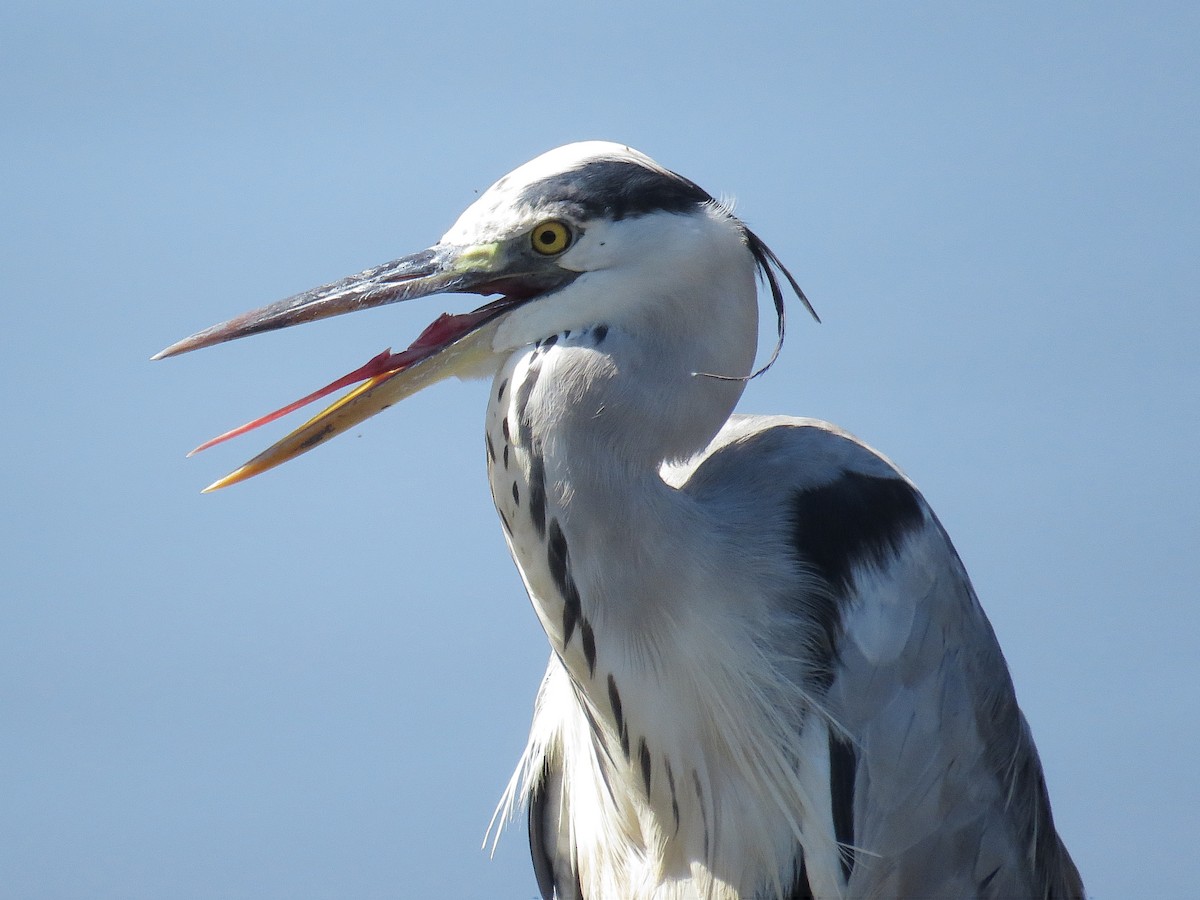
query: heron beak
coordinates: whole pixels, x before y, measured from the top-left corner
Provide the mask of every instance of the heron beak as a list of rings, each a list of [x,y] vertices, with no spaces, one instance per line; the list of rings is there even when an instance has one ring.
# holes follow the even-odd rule
[[[152,360],[170,357],[238,338],[355,311],[444,292],[470,291],[478,286],[498,246],[493,244],[458,253],[454,249],[437,246],[372,268],[332,283],[324,285],[243,314],[201,331],[175,343],[153,356]]]
[[[206,488],[206,492],[240,482],[300,455],[427,386],[452,375],[475,373],[493,354],[491,340],[501,315],[554,285],[544,274],[517,275],[503,272],[503,243],[461,248],[439,245],[235,317],[175,343],[151,358],[161,359],[246,336],[358,310],[446,292],[503,293],[501,297],[468,314],[442,314],[405,351],[380,353],[363,366],[298,401],[202,444],[192,454],[250,431],[344,387],[364,382],[243,466]]]

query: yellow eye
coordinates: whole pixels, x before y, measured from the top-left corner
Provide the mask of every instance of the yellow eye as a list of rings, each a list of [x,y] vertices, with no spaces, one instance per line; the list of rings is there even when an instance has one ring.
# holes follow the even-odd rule
[[[570,245],[572,236],[570,230],[566,224],[558,220],[548,220],[536,225],[531,234],[532,247],[537,252],[543,255],[554,255],[562,252]]]

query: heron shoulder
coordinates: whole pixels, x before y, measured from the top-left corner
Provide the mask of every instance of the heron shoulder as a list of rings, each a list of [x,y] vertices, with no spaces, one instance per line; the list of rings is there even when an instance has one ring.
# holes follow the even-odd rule
[[[1081,896],[1078,874],[1053,827],[1041,767],[998,642],[948,535],[916,488],[889,459],[840,428],[819,420],[778,416],[734,416],[700,457],[670,468],[663,476],[755,541],[783,540],[811,581],[799,576],[784,607],[804,624],[803,679],[829,717],[830,799],[834,834],[840,846],[864,848],[866,853],[842,854],[841,870],[850,886],[889,885],[899,895],[941,890],[990,896],[1010,892]],[[963,883],[943,881],[949,871]]]
[[[884,455],[853,435],[833,424],[819,419],[778,415],[736,415],[730,418],[704,451],[693,458],[664,466],[663,477],[670,484],[681,488],[686,482],[694,487],[717,481],[745,481],[756,472],[771,477],[778,488],[782,483],[794,489],[814,488],[829,484],[848,472],[877,477],[907,480],[899,468]]]
[[[938,558],[957,563],[957,558],[920,493],[890,460],[842,429],[821,420],[780,416],[733,416],[700,457],[673,468],[663,476],[707,510],[717,526],[736,544],[773,546],[799,567],[808,605],[828,607],[829,618],[842,618],[841,608],[855,595],[855,582],[869,573],[892,567],[912,554],[904,550],[920,532],[933,542],[929,550]]]

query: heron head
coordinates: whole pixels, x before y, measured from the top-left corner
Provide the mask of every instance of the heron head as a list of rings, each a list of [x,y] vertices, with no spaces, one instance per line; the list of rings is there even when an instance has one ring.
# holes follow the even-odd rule
[[[734,228],[752,272],[755,265],[770,285],[782,326],[782,295],[774,270],[783,274],[806,306],[805,296],[771,251],[699,186],[624,145],[595,141],[571,144],[552,150],[517,168],[487,189],[432,247],[243,314],[177,342],[152,358],[165,358],[237,338],[372,307],[443,293],[499,295],[470,313],[441,315],[404,352],[383,352],[358,369],[290,405],[205,443],[193,453],[262,425],[336,390],[358,384],[353,390],[244,466],[205,489],[211,490],[241,481],[307,451],[432,383],[452,375],[463,377],[491,374],[508,352],[561,330],[593,324],[601,314],[609,321],[651,314],[656,308],[642,299],[652,290],[653,277],[678,279],[680,272],[661,263],[674,241],[702,257],[706,247],[679,225],[715,218]],[[612,280],[638,277],[649,291],[616,290]]]

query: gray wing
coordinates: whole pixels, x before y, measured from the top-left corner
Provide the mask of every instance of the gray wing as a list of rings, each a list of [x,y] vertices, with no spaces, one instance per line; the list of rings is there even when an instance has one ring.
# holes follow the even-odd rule
[[[722,514],[767,547],[787,546],[795,557],[794,589],[778,603],[786,625],[778,630],[776,656],[795,661],[791,676],[829,715],[797,722],[798,735],[823,734],[825,783],[808,786],[828,798],[824,821],[805,821],[804,828],[829,834],[841,851],[823,856],[797,845],[787,868],[745,896],[774,897],[781,879],[788,900],[822,897],[879,898],[1082,898],[1081,878],[1054,828],[1039,760],[998,643],[952,544],[920,494],[887,460],[844,433],[812,420],[734,417],[706,454],[697,460],[664,469],[664,478]],[[548,748],[542,773],[530,791],[529,829],[535,869],[544,900],[574,900],[583,894],[566,832],[558,748]]]
[[[916,489],[885,458],[825,423],[740,420],[725,436],[732,462],[750,453],[775,482],[798,561],[825,589],[804,588],[791,601],[808,624],[805,679],[840,728],[829,728],[829,791],[833,833],[843,849],[835,877],[847,897],[1001,897],[1082,898],[1081,878],[1054,828],[1040,761],[994,634],[950,540]],[[723,483],[719,450],[691,479],[699,491],[707,480]]]
[[[872,572],[863,563],[846,588],[843,625],[827,699],[831,714],[849,732],[847,742],[831,739],[831,788],[839,841],[868,852],[849,856],[848,886],[852,896],[1039,897],[1081,897],[1080,878],[1054,827],[1040,762],[994,634],[951,545],[935,518],[928,517],[899,549]],[[878,609],[895,602],[901,609]]]

